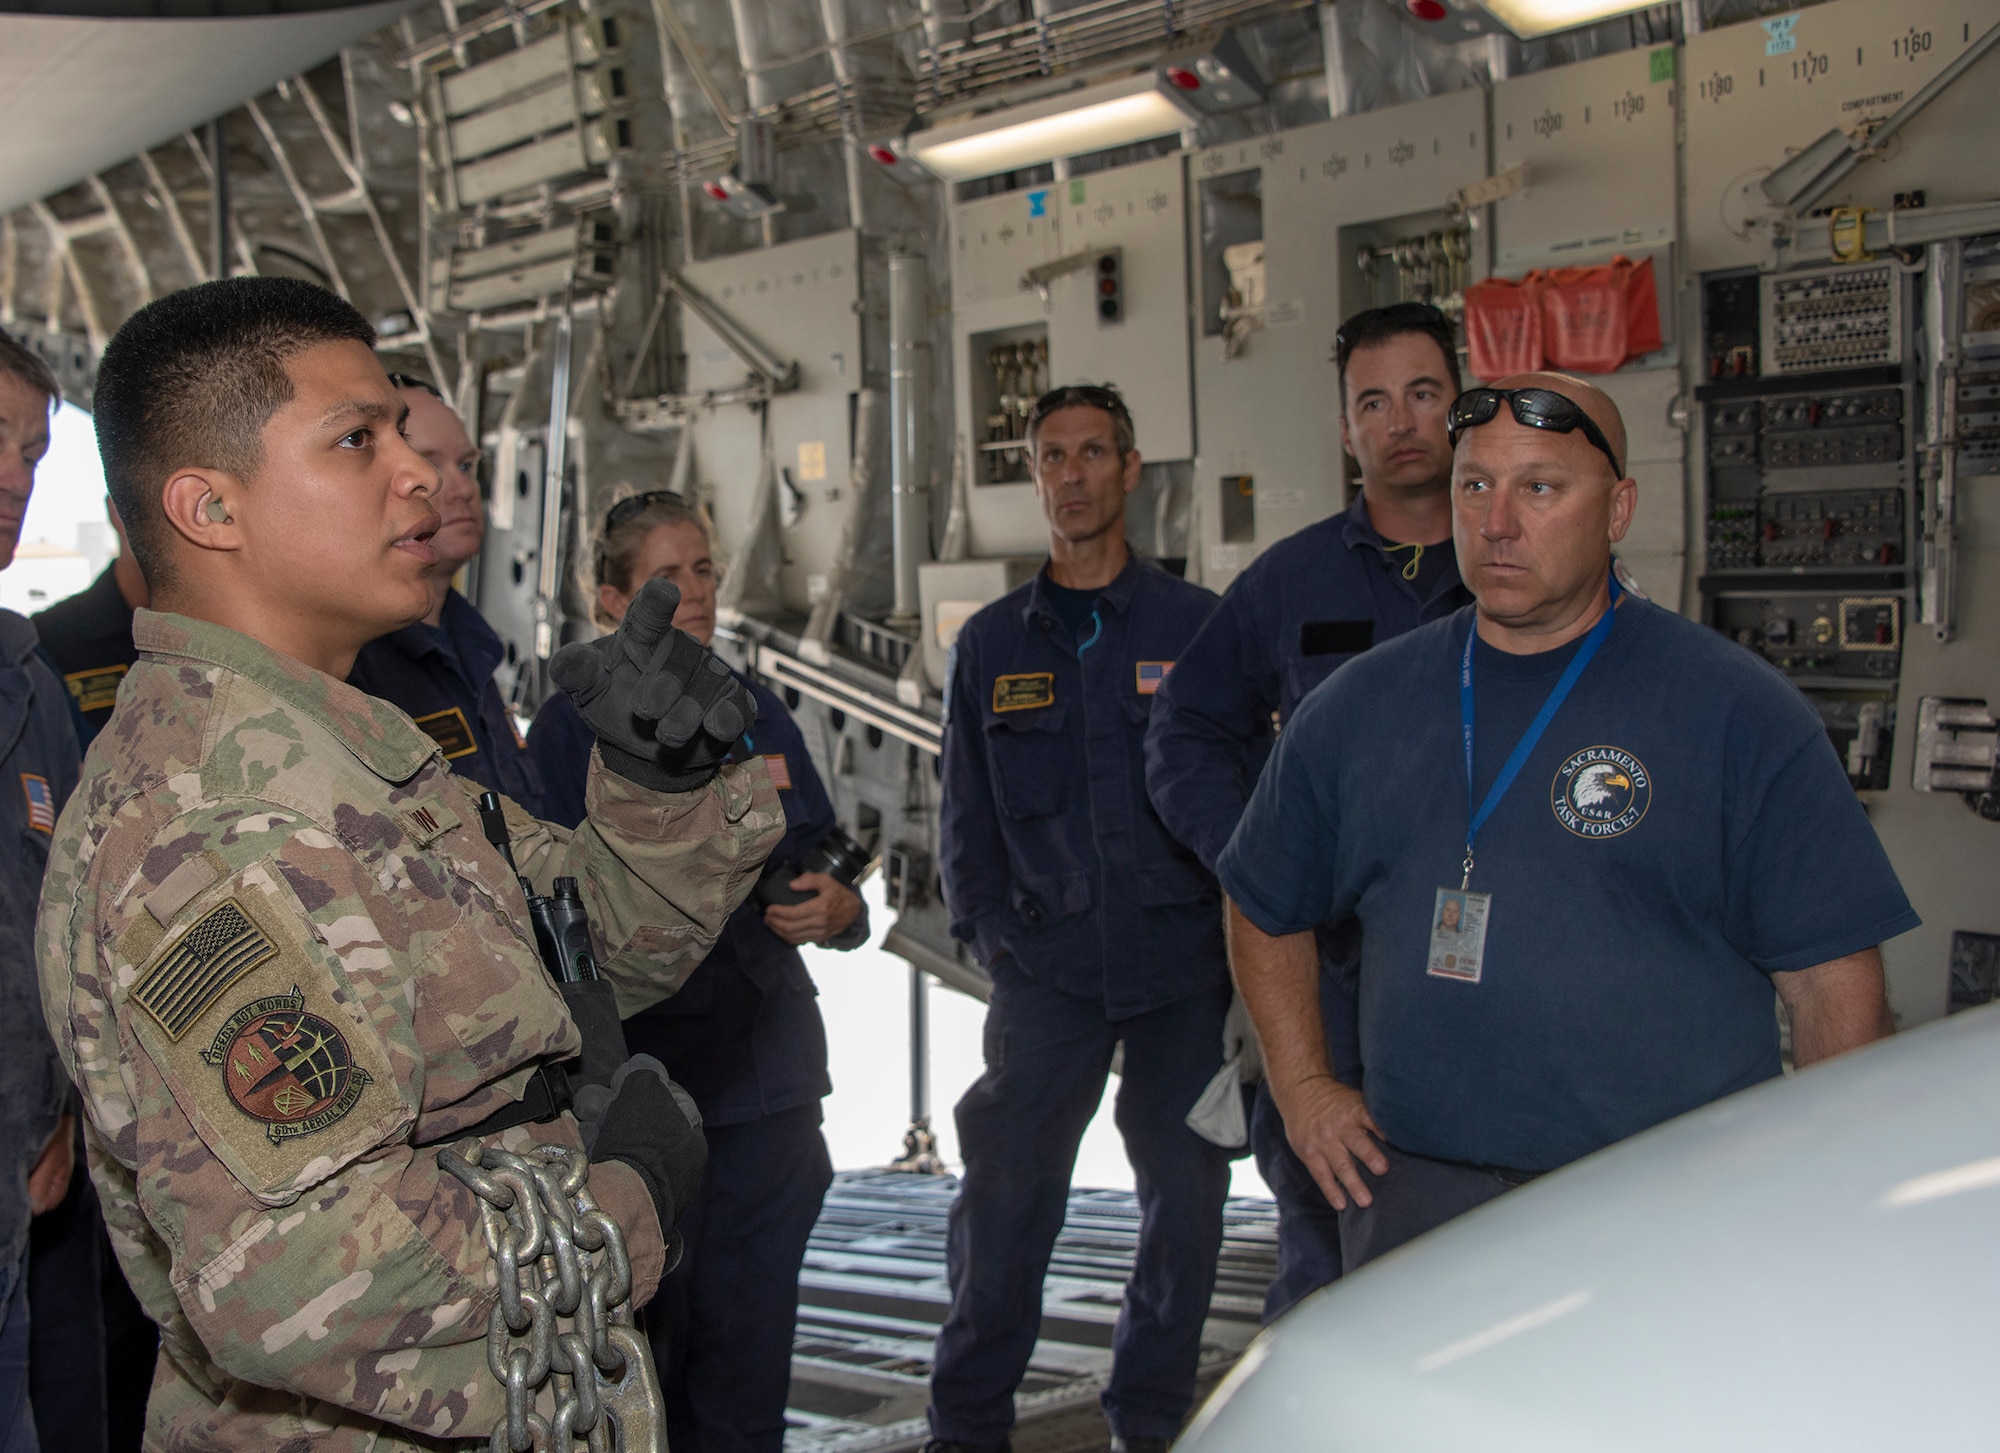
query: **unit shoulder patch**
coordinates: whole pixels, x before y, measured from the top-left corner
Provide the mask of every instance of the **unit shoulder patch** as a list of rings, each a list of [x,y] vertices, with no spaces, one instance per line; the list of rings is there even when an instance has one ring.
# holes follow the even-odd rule
[[[463,711],[455,706],[444,710],[413,719],[415,724],[438,743],[448,761],[475,754],[479,749],[479,744]]]
[[[305,1009],[304,995],[295,985],[289,993],[256,998],[234,1010],[200,1056],[206,1064],[221,1067],[225,1091],[238,1110],[263,1124],[272,1144],[322,1130],[349,1114],[373,1076],[356,1064],[346,1037],[334,1023]]]
[[[1643,764],[1633,753],[1611,746],[1594,746],[1571,754],[1558,769],[1551,786],[1551,808],[1559,821],[1572,834],[1593,840],[1620,836],[1638,824],[1650,806],[1651,779]]]
[[[996,678],[993,685],[992,710],[997,713],[1045,707],[1053,703],[1053,672],[1002,674]]]
[[[220,902],[184,931],[134,989],[130,997],[157,1020],[171,1041],[178,1041],[233,983],[280,952],[276,943],[252,920],[235,898]]]

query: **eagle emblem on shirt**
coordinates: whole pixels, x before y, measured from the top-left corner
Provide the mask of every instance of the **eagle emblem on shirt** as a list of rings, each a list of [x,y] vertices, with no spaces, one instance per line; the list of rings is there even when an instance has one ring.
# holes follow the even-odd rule
[[[1571,754],[1559,767],[1551,787],[1551,807],[1558,820],[1571,834],[1590,839],[1614,838],[1630,830],[1642,820],[1650,804],[1652,780],[1643,763],[1631,752],[1612,746],[1594,746]]]

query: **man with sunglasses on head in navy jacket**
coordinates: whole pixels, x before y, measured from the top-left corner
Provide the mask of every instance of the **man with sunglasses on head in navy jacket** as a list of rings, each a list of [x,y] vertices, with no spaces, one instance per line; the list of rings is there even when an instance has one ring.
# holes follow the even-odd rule
[[[1794,1061],[1804,1067],[1889,1032],[1879,944],[1917,922],[1814,710],[1772,667],[1726,638],[1619,588],[1611,557],[1638,503],[1617,408],[1593,385],[1559,374],[1527,374],[1463,393],[1449,410],[1456,554],[1476,604],[1368,653],[1311,694],[1288,723],[1217,869],[1229,896],[1232,969],[1258,1031],[1290,1140],[1339,1214],[1343,1259],[1353,1268],[1528,1180],[1781,1071],[1774,999],[1790,1010]],[[1318,1017],[1315,926],[1350,913],[1362,923],[1358,1025],[1367,1079],[1359,1090],[1336,1079]]]
[[[1343,447],[1359,464],[1361,493],[1348,509],[1272,545],[1235,580],[1160,692],[1147,742],[1148,782],[1155,805],[1171,831],[1212,869],[1248,801],[1274,737],[1311,689],[1371,646],[1453,613],[1467,602],[1452,550],[1449,492],[1451,457],[1444,416],[1460,380],[1452,328],[1442,313],[1426,303],[1403,303],[1358,313],[1344,323],[1334,339]],[[1337,1214],[1289,1143],[1267,1080],[1259,1083],[1249,1131],[1260,1169],[1279,1206],[1279,1265],[1263,1309],[1268,1322],[1341,1274]],[[1359,958],[1358,923],[1351,916],[1319,925],[1320,1009],[1334,1071],[1346,1085],[1361,1085],[1354,977]]]
[[[1188,1116],[1222,1065],[1222,1029],[1230,998],[1214,878],[1165,830],[1144,791],[1143,735],[1161,683],[1214,604],[1213,595],[1131,555],[1124,536],[1125,499],[1141,477],[1130,412],[1113,389],[1067,386],[1040,398],[1027,419],[1035,491],[1049,528],[1050,561],[1033,580],[969,619],[953,648],[942,759],[941,874],[954,934],[970,944],[994,981],[984,1033],[985,1072],[955,1108],[965,1168],[946,1243],[952,1307],[938,1339],[929,1413],[935,1453],[988,1453],[1008,1446],[1016,1393],[1041,1326],[1042,1282],[1061,1225],[1079,1142],[1102,1098],[1114,1051],[1124,1046],[1116,1117],[1135,1171],[1142,1215],[1138,1255],[1113,1338],[1113,1366],[1103,1400],[1115,1451],[1164,1453],[1188,1411],[1220,1243],[1230,1155],[1189,1128]]]

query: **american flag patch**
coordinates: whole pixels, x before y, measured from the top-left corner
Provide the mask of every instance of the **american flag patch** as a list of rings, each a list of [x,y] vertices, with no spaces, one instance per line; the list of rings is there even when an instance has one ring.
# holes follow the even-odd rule
[[[152,1014],[174,1042],[197,1022],[231,984],[279,953],[279,948],[247,915],[234,898],[219,903],[181,935],[132,991],[131,999]]]
[[[1155,694],[1173,668],[1174,661],[1143,661],[1136,663],[1136,689],[1139,694],[1148,695]]]
[[[22,773],[20,777],[26,799],[28,824],[32,828],[52,834],[56,819],[56,812],[52,793],[46,779],[36,774]]]
[[[792,788],[793,784],[786,757],[781,754],[766,754],[764,758],[774,787],[783,790]]]

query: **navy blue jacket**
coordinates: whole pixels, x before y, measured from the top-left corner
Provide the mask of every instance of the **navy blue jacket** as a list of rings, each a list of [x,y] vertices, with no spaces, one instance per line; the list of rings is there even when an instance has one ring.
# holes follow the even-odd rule
[[[988,966],[1007,956],[1027,975],[1066,993],[1102,1000],[1109,1018],[1122,1019],[1227,982],[1217,886],[1211,872],[1171,835],[1147,798],[1143,741],[1158,689],[1216,603],[1214,594],[1135,558],[1099,593],[1097,610],[1074,639],[1044,594],[1048,569],[969,619],[954,648],[943,745],[940,859],[952,930]]]
[[[506,655],[500,639],[472,604],[454,589],[448,592],[438,628],[419,622],[368,643],[359,654],[349,678],[351,685],[398,706],[441,745],[454,772],[510,797],[535,816],[544,816],[543,781],[494,682],[494,674]]]
[[[676,994],[625,1021],[629,1049],[658,1057],[694,1098],[707,1124],[741,1124],[819,1100],[830,1091],[825,1030],[815,1001],[817,990],[798,950],[777,937],[764,922],[761,909],[747,901],[731,915],[712,950]],[[788,829],[771,858],[797,864],[838,821],[794,719],[775,693],[738,673],[757,699],[758,717],[750,735],[753,749],[767,759],[785,811]],[[542,703],[530,730],[529,747],[545,783],[545,818],[574,827],[584,817],[584,788],[594,735],[565,695],[557,691]]]
[[[0,1264],[11,1260],[23,1247],[30,1218],[25,1178],[62,1111],[70,1089],[46,1030],[33,944],[41,884],[59,812],[79,780],[79,754],[67,691],[38,652],[35,629],[20,615],[0,609],[0,837],[7,849],[0,857],[0,1023],[8,1027],[7,1047],[0,1054]]]
[[[132,633],[134,613],[117,584],[114,565],[108,566],[88,588],[59,602],[31,618],[43,650],[70,693],[82,724],[79,741],[85,748],[109,719],[119,684],[138,656]]]
[[[1449,615],[1471,601],[1452,560],[1424,597],[1402,575],[1407,559],[1390,554],[1359,496],[1348,510],[1302,529],[1270,547],[1236,578],[1163,687],[1146,742],[1147,783],[1154,804],[1170,830],[1213,870],[1250,797],[1276,733],[1308,692],[1367,647]],[[1323,1003],[1336,1069],[1346,1077],[1359,1061],[1351,978],[1358,959],[1358,925],[1350,921],[1322,926],[1318,935],[1323,970],[1337,980],[1346,1000]],[[1451,555],[1449,543],[1431,547]]]

